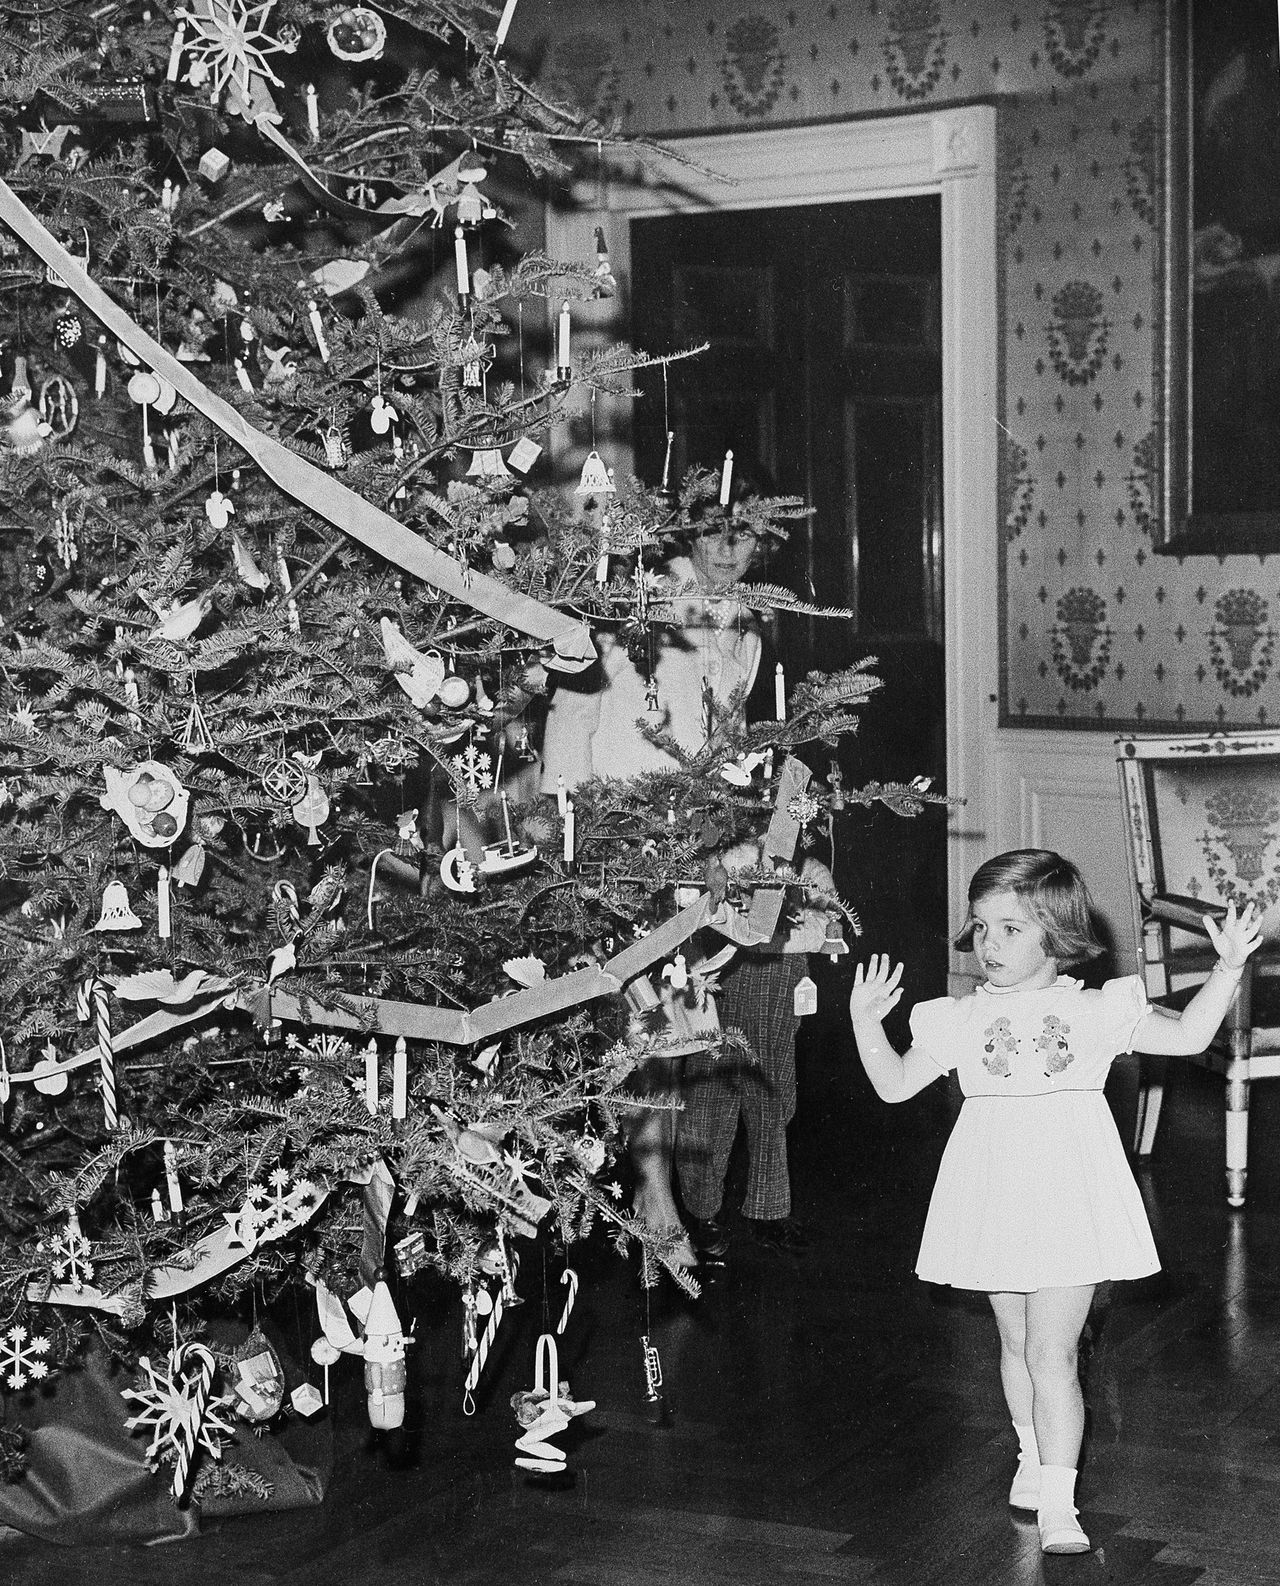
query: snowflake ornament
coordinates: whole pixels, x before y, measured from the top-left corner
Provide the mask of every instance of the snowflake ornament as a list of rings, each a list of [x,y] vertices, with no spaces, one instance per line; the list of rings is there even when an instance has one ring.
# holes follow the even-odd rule
[[[176,1456],[179,1449],[193,1434],[196,1446],[202,1447],[215,1459],[221,1459],[222,1437],[235,1437],[235,1426],[219,1414],[233,1402],[229,1395],[210,1395],[199,1423],[195,1425],[197,1380],[184,1375],[181,1352],[174,1352],[163,1366],[157,1369],[145,1355],[138,1360],[148,1379],[135,1388],[121,1389],[122,1397],[134,1400],[142,1407],[124,1422],[126,1430],[151,1432],[151,1440],[145,1452],[147,1460],[154,1466],[167,1457]]]
[[[269,1176],[268,1183],[251,1185],[247,1200],[238,1211],[223,1214],[231,1230],[232,1243],[241,1245],[251,1253],[259,1244],[284,1237],[307,1222],[320,1204],[321,1193],[309,1179],[292,1180],[287,1169],[278,1165]]]
[[[20,1389],[30,1380],[43,1380],[49,1373],[49,1364],[42,1358],[50,1349],[50,1340],[44,1336],[30,1336],[26,1328],[20,1325],[12,1328],[0,1338],[0,1378],[12,1389]]]
[[[796,795],[786,804],[786,812],[800,827],[806,827],[818,818],[822,808],[818,800],[811,794],[804,792]]]
[[[75,1291],[81,1291],[85,1281],[93,1279],[94,1267],[87,1258],[90,1250],[89,1241],[83,1236],[76,1216],[71,1214],[65,1231],[47,1240],[41,1240],[38,1248],[49,1255],[51,1271],[56,1278],[70,1282]]]
[[[188,23],[193,33],[184,46],[192,57],[187,79],[196,85],[210,84],[210,97],[217,100],[228,87],[232,91],[228,108],[250,119],[257,108],[269,108],[269,96],[264,106],[264,84],[284,85],[268,65],[267,56],[295,51],[297,39],[268,34],[264,23],[276,0],[252,6],[247,0],[198,0],[190,9],[180,9],[177,15]]]
[[[527,1158],[517,1148],[503,1151],[503,1161],[515,1185],[520,1188],[527,1188],[527,1179],[530,1173],[537,1173],[537,1164]]]
[[[457,781],[465,781],[472,794],[476,794],[482,788],[493,787],[492,760],[490,755],[471,744],[461,753],[452,757],[450,763]]]

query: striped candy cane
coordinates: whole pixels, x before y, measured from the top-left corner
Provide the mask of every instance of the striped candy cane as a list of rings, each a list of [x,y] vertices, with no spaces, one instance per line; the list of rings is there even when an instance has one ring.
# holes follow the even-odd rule
[[[579,1282],[576,1271],[567,1266],[561,1278],[562,1285],[567,1285],[568,1289],[561,1315],[557,1324],[556,1331],[557,1335],[563,1335],[574,1306]]]
[[[466,1377],[464,1387],[464,1412],[469,1415],[474,1413],[474,1403],[471,1396],[479,1381],[504,1313],[505,1303],[503,1292],[500,1288],[492,1297],[492,1308],[487,1318],[485,1327],[479,1338],[478,1344]]]
[[[214,1356],[203,1345],[187,1344],[180,1353],[175,1366],[175,1377],[184,1372],[191,1363],[197,1367],[196,1378],[186,1402],[187,1406],[181,1422],[177,1429],[177,1455],[171,1489],[176,1502],[181,1502],[185,1495],[191,1466],[211,1392],[215,1368]]]
[[[111,1033],[107,983],[91,975],[81,982],[77,989],[77,1016],[80,1022],[89,1022],[91,1008],[94,1019],[99,1058],[100,1087],[103,1101],[105,1125],[109,1131],[118,1127],[118,1110],[116,1089],[114,1051]]]

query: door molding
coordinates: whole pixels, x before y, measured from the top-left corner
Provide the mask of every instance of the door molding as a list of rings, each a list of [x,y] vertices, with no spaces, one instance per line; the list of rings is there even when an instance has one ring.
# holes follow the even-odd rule
[[[989,106],[969,106],[897,117],[668,140],[690,166],[665,165],[659,179],[648,164],[612,165],[604,181],[583,183],[576,208],[547,210],[547,250],[554,259],[591,259],[596,225],[604,224],[618,295],[573,309],[575,347],[628,340],[643,350],[643,328],[629,325],[630,219],[643,216],[846,202],[934,193],[941,199],[944,625],[948,791],[966,801],[950,818],[947,862],[950,921],[963,919],[969,873],[993,848],[993,759],[998,660],[997,569],[998,538],[996,172],[996,110]],[[628,436],[628,404],[597,399],[595,444],[622,478],[633,472]]]

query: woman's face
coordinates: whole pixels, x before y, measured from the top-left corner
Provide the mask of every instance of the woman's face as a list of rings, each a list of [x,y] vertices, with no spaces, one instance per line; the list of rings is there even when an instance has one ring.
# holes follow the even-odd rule
[[[701,535],[695,540],[690,554],[695,571],[704,584],[711,588],[717,588],[744,581],[756,555],[758,541],[752,533],[729,526],[727,531]]]

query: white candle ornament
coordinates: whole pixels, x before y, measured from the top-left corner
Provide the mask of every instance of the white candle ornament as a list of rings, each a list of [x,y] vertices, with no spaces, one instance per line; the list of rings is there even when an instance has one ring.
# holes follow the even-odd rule
[[[371,1114],[376,1113],[378,1104],[378,1053],[376,1044],[371,1038],[364,1052],[364,1090],[366,1106]]]
[[[502,48],[512,21],[518,0],[507,0],[495,35],[494,52],[495,56]]]
[[[317,90],[313,83],[307,83],[304,90],[306,107],[307,122],[309,134],[313,141],[318,140],[320,136],[320,131]]]
[[[731,449],[726,451],[722,472],[719,499],[719,503],[722,508],[727,508],[730,500],[734,453]]]
[[[566,866],[572,865],[576,858],[576,819],[573,799],[567,799],[565,805],[563,847],[562,857]]]
[[[785,676],[783,666],[780,662],[775,665],[775,715],[778,721],[786,720]]]
[[[398,1036],[395,1045],[393,1059],[392,1112],[393,1119],[402,1120],[407,1117],[407,1045],[405,1037]]]
[[[457,288],[460,297],[466,298],[471,292],[471,282],[465,235],[462,226],[458,224],[455,228],[454,239]]]
[[[571,332],[570,309],[568,301],[563,301],[559,316],[557,344],[557,366],[563,377],[567,378],[570,367],[570,336]]]
[[[171,82],[177,81],[180,59],[183,51],[185,40],[185,22],[179,20],[171,43],[166,72],[166,81]]]
[[[323,325],[316,300],[312,299],[308,301],[308,319],[311,326],[319,355],[326,364],[330,358],[330,350],[324,332]]]
[[[167,865],[161,864],[158,871],[157,884],[157,931],[160,939],[170,939],[172,935],[170,870]]]
[[[163,1148],[164,1164],[169,1206],[174,1217],[179,1217],[185,1208],[176,1163],[176,1148],[172,1141],[166,1140]]]

